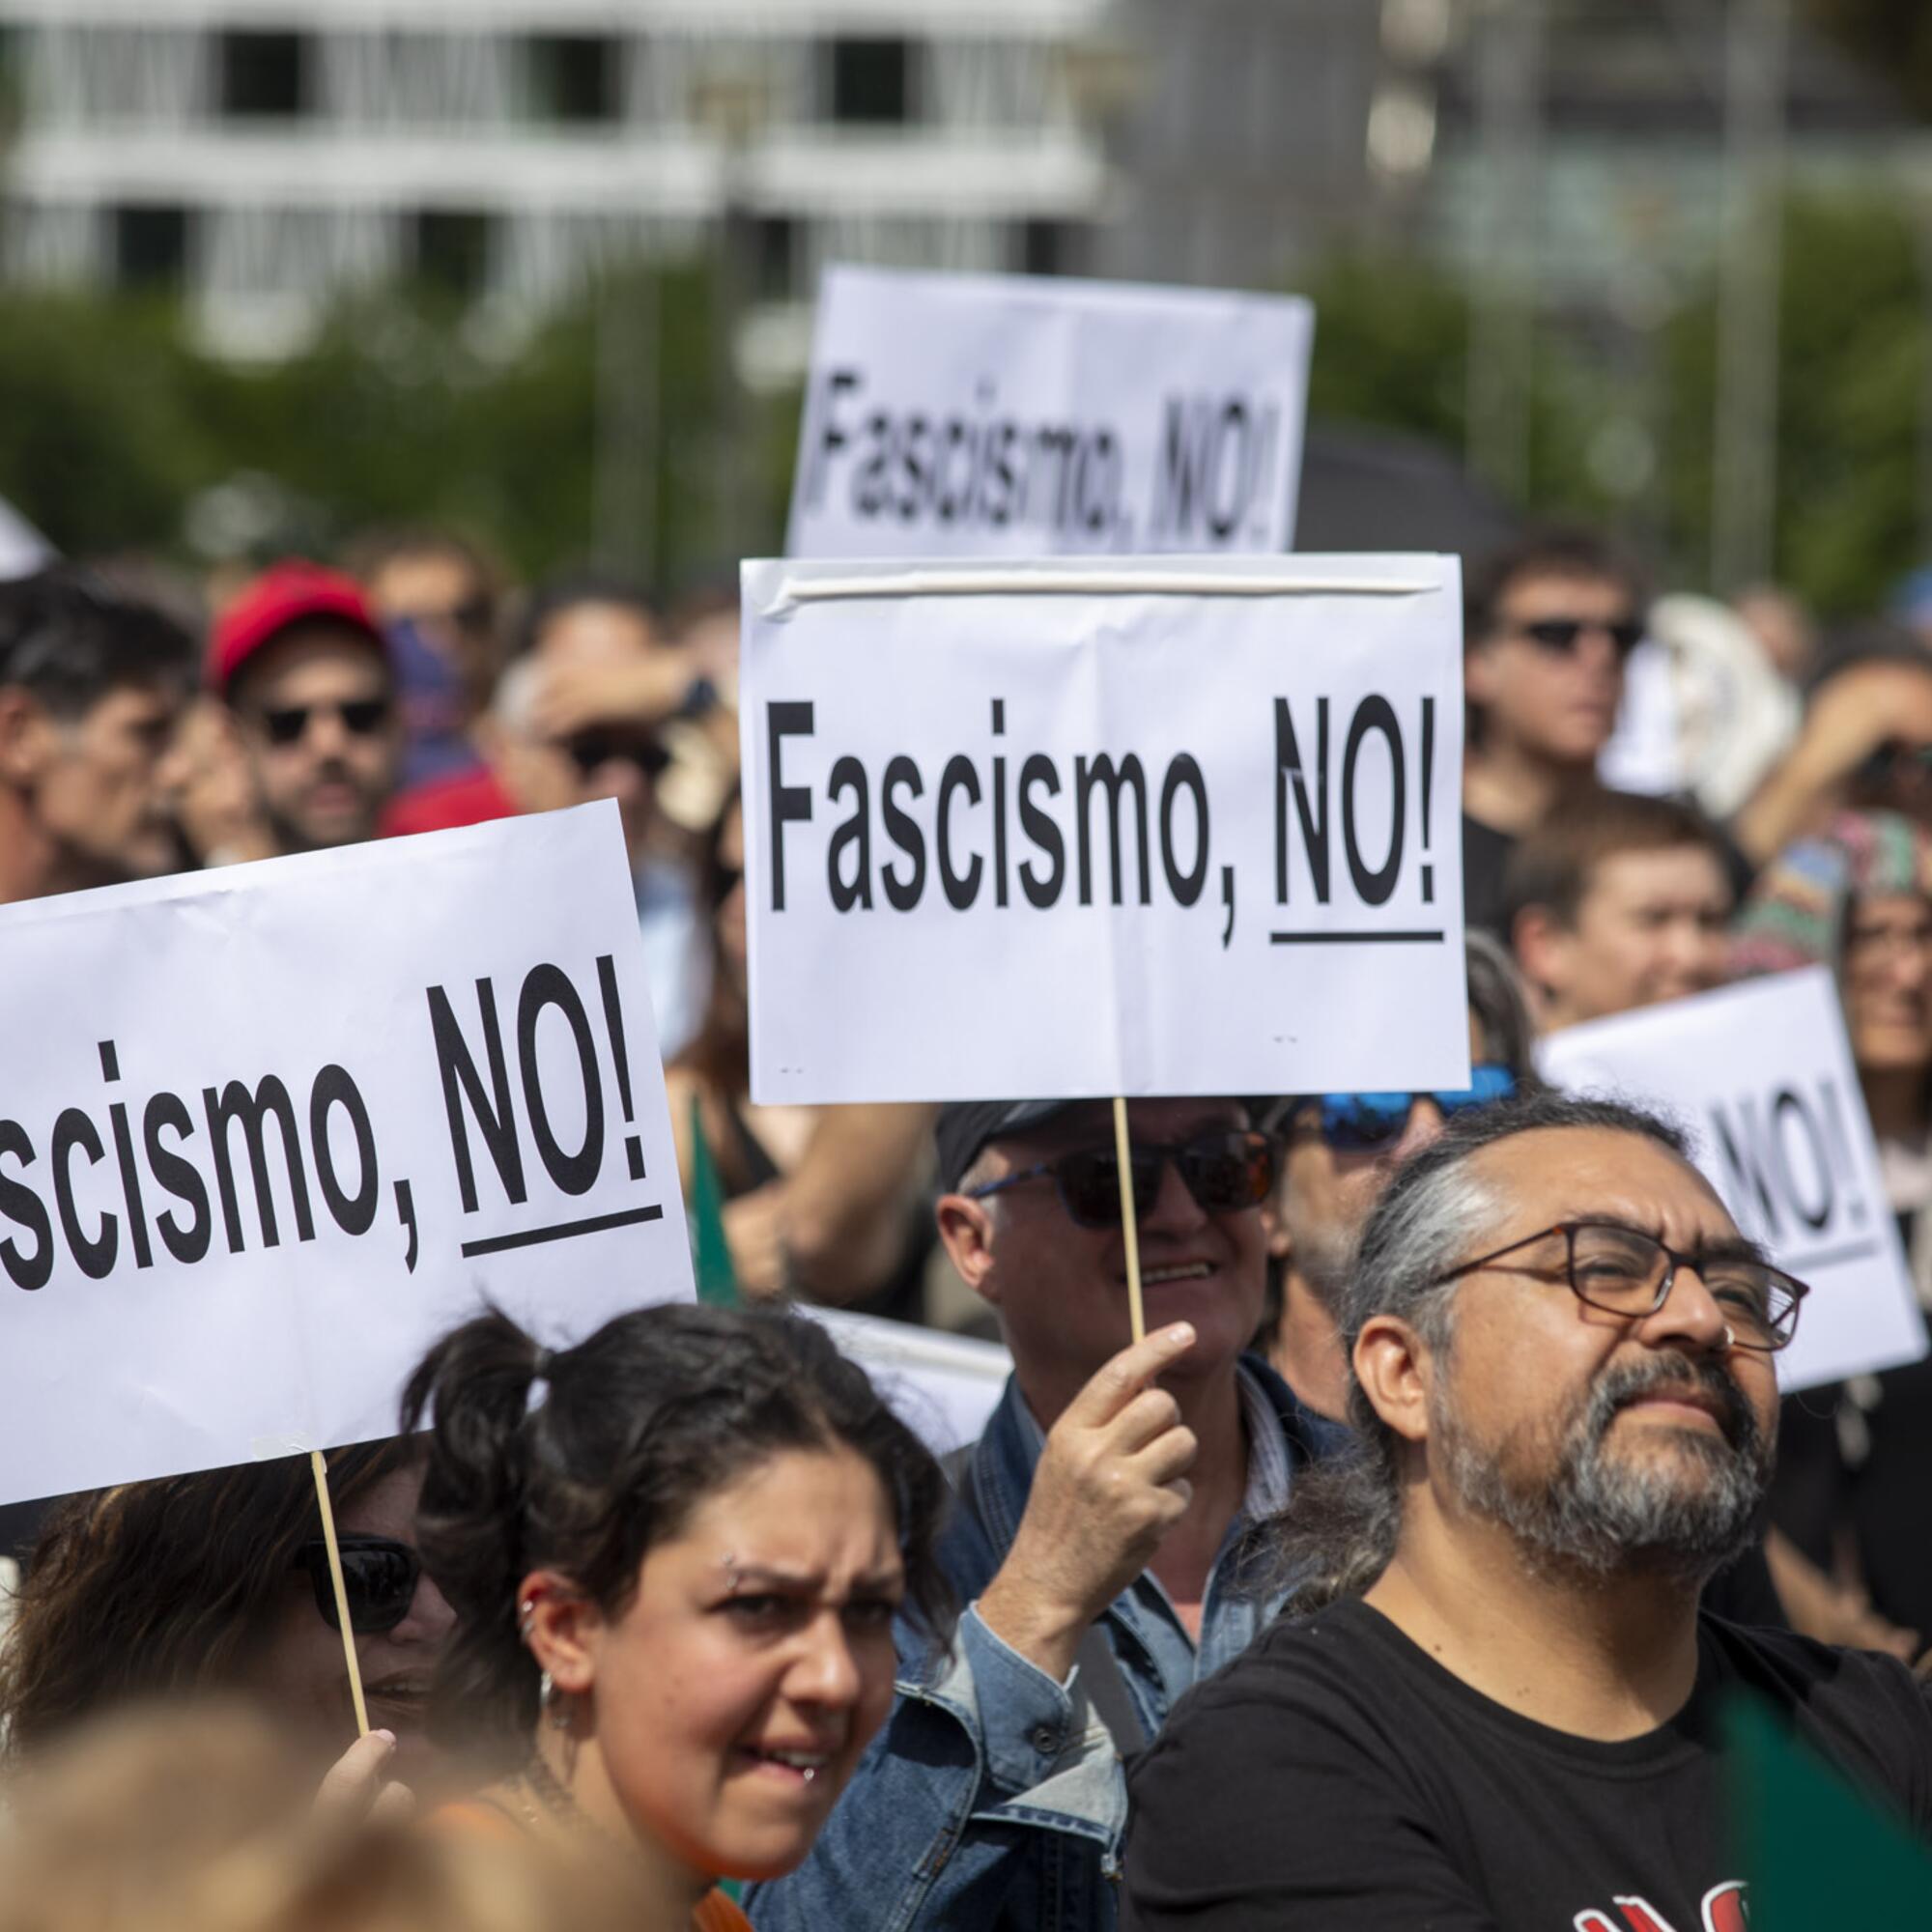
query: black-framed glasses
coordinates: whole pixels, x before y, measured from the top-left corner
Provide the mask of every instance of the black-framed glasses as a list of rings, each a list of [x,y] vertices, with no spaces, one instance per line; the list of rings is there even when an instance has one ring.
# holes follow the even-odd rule
[[[1380,1151],[1398,1142],[1406,1132],[1414,1102],[1430,1098],[1447,1119],[1463,1111],[1494,1103],[1515,1094],[1517,1083],[1513,1071],[1499,1062],[1473,1065],[1468,1089],[1424,1093],[1381,1092],[1329,1094],[1319,1096],[1319,1112],[1311,1124],[1328,1146],[1340,1152]]]
[[[1606,1313],[1638,1320],[1663,1307],[1680,1266],[1693,1269],[1721,1313],[1734,1347],[1763,1352],[1781,1350],[1791,1343],[1808,1285],[1744,1251],[1697,1255],[1674,1251],[1649,1233],[1619,1223],[1581,1220],[1560,1223],[1450,1269],[1435,1278],[1438,1284],[1451,1282],[1561,1235],[1566,1243],[1562,1269],[1569,1288],[1583,1303]]]
[[[422,1561],[414,1547],[389,1537],[350,1535],[337,1538],[352,1629],[363,1634],[391,1631],[407,1617],[422,1573]],[[296,1553],[295,1566],[308,1572],[318,1612],[330,1629],[340,1631],[326,1541],[319,1538],[304,1543]]]
[[[266,707],[259,713],[270,743],[282,748],[295,745],[306,735],[312,719],[320,715],[333,715],[351,736],[368,737],[384,727],[391,713],[391,700],[384,696],[335,703]]]
[[[1570,617],[1549,617],[1516,622],[1510,627],[1550,655],[1569,656],[1574,654],[1586,631],[1598,631],[1607,636],[1620,659],[1628,657],[1644,636],[1645,628],[1641,621],[1634,619],[1609,621]]]
[[[1266,1197],[1274,1179],[1274,1143],[1262,1132],[1230,1128],[1204,1133],[1176,1144],[1130,1143],[1129,1171],[1138,1224],[1152,1210],[1164,1167],[1171,1162],[1196,1205],[1207,1213],[1229,1213],[1258,1207]],[[1080,1227],[1097,1230],[1122,1224],[1118,1155],[1112,1144],[1064,1154],[965,1191],[971,1199],[981,1199],[1038,1179],[1051,1179],[1070,1219]]]

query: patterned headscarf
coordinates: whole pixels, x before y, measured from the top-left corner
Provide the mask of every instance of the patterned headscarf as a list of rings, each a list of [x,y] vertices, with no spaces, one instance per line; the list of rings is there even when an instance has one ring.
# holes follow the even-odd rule
[[[1815,964],[1840,969],[1847,911],[1854,897],[1916,893],[1932,898],[1932,833],[1897,812],[1849,811],[1838,814],[1822,834],[1794,842],[1761,872],[1735,923],[1730,954],[1731,977],[1746,978]]]

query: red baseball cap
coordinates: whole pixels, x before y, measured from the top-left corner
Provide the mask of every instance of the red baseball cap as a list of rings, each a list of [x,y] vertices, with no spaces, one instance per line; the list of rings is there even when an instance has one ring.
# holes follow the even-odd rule
[[[225,696],[238,673],[251,658],[296,623],[324,617],[364,637],[386,660],[388,648],[363,587],[349,576],[298,558],[277,562],[244,586],[216,616],[211,631],[206,667],[207,681],[215,692]]]

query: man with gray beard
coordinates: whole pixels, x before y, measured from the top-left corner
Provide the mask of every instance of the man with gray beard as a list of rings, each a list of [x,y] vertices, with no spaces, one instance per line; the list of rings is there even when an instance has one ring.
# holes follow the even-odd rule
[[[1791,1341],[1805,1290],[1746,1240],[1667,1123],[1620,1105],[1535,1094],[1463,1114],[1397,1173],[1369,1219],[1341,1312],[1359,1451],[1300,1482],[1282,1526],[1285,1559],[1305,1581],[1294,1610],[1229,1668],[1186,1698],[1132,1776],[1122,1926],[1134,1932],[1744,1932],[1744,1884],[1725,1813],[1719,1705],[1741,1689],[1776,1705],[1790,1727],[1924,1837],[1932,1839],[1932,1712],[1896,1662],[1699,1615],[1701,1584],[1747,1541],[1773,1461],[1776,1392],[1772,1356]]]

